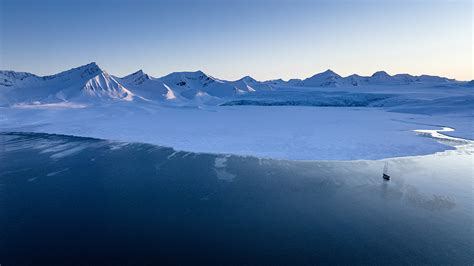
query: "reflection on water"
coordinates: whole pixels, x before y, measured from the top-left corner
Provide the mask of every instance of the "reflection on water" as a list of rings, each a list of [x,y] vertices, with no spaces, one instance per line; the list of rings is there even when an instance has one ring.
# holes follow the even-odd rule
[[[117,143],[100,140],[53,135],[52,134],[0,134],[0,263],[5,265],[28,264],[137,264],[162,262],[184,264],[313,264],[317,263],[364,264],[412,263],[417,264],[473,264],[472,221],[473,145],[465,143],[453,150],[426,156],[390,159],[391,182],[382,180],[383,161],[315,162],[273,160],[244,157],[189,153],[145,144]]]

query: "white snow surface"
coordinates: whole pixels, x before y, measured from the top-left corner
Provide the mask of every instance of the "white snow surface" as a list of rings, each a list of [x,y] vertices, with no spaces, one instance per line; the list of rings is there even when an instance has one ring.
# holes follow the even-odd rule
[[[4,131],[17,131],[40,132],[99,138],[128,142],[142,142],[172,147],[178,150],[197,152],[248,155],[269,158],[303,160],[342,160],[375,159],[434,153],[452,148],[430,139],[419,136],[412,130],[421,129],[435,129],[439,127],[417,124],[429,121],[429,116],[388,112],[375,108],[358,108],[281,106],[275,107],[245,106],[214,107],[209,109],[164,107],[155,105],[134,107],[123,104],[79,109],[45,110],[4,108],[5,120],[1,122]],[[455,117],[448,117],[443,120],[454,122]]]
[[[255,156],[267,158],[301,160],[348,160],[371,159],[429,154],[455,148],[435,140],[446,134],[457,140],[474,138],[473,122],[474,96],[472,82],[461,82],[440,77],[400,74],[392,76],[382,71],[368,77],[353,75],[345,78],[329,70],[304,80],[276,80],[260,82],[248,76],[235,81],[219,80],[200,71],[190,72],[176,72],[160,78],[154,78],[140,70],[122,78],[110,75],[92,63],[54,75],[43,77],[24,72],[0,71],[0,131],[40,132],[99,138],[125,142],[140,142],[161,145],[184,151]],[[216,162],[216,171],[220,171],[220,161]],[[223,178],[231,179],[223,173]]]

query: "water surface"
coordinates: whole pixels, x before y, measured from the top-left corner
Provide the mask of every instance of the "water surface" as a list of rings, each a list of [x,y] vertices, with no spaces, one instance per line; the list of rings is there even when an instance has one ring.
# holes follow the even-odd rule
[[[259,158],[177,152],[171,149],[144,144],[115,143],[102,140],[43,134],[0,133],[0,261],[1,265],[44,264],[157,264],[313,264],[317,263],[362,264],[460,264],[469,265],[473,263],[473,166],[472,147],[466,146],[454,150],[427,156],[389,159],[391,181],[384,181],[381,177],[384,161],[316,162],[265,160]]]

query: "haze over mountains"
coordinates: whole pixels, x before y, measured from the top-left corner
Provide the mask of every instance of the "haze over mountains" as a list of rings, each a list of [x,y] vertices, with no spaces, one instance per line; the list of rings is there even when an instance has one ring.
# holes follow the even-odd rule
[[[222,80],[206,74],[201,71],[189,72],[175,72],[159,78],[152,77],[141,70],[124,77],[116,77],[102,69],[93,61],[92,63],[75,68],[51,76],[39,76],[30,73],[10,71],[0,71],[0,105],[11,105],[21,103],[49,103],[75,101],[80,102],[111,101],[115,100],[126,101],[182,102],[184,101],[211,102],[215,99],[226,98],[262,91],[272,91],[280,88],[301,87],[353,87],[379,85],[385,85],[389,86],[419,84],[455,86],[472,86],[472,82],[463,82],[442,77],[425,75],[415,76],[404,74],[390,75],[383,71],[377,72],[369,77],[360,76],[355,74],[347,77],[343,77],[330,70],[315,75],[304,80],[294,79],[287,81],[280,80],[258,81],[249,76],[233,81]]]

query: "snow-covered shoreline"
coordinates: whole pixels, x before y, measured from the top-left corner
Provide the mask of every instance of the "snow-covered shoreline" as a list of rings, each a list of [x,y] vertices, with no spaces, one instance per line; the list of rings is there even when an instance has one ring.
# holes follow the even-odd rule
[[[215,107],[204,110],[195,108],[171,108],[159,106],[149,106],[145,109],[141,108],[131,108],[125,105],[112,105],[108,106],[80,109],[60,110],[41,110],[10,108],[3,108],[7,118],[0,123],[0,131],[9,131],[51,133],[103,139],[126,142],[138,142],[170,147],[176,150],[200,153],[229,154],[264,158],[298,160],[369,160],[408,156],[425,155],[452,149],[453,147],[440,143],[430,138],[419,137],[414,130],[421,129],[414,121],[423,122],[431,117],[420,115],[395,113],[375,108],[305,107],[265,107],[253,106]],[[431,127],[434,131],[439,128]]]

